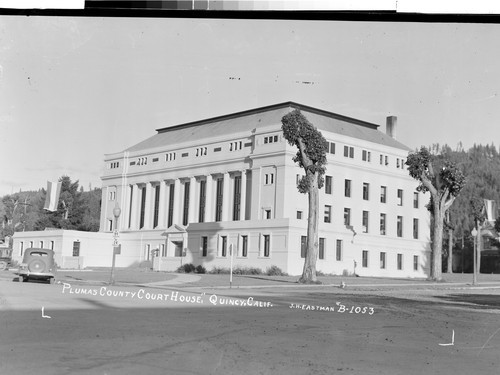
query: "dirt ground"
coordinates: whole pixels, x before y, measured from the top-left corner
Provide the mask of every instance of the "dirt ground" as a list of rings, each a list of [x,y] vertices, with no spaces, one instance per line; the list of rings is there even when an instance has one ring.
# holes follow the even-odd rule
[[[15,283],[7,278],[0,280],[0,359],[0,374],[322,374],[500,374],[500,290],[494,287],[471,290],[462,288],[377,288],[373,290],[328,288],[275,288],[253,289],[188,288],[89,285],[69,280],[64,284]]]

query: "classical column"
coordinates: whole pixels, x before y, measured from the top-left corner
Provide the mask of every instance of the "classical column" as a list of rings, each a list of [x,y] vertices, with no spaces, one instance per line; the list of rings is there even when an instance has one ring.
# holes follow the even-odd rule
[[[241,183],[240,204],[240,220],[245,220],[246,210],[246,191],[247,177],[246,170],[242,170],[241,173]]]
[[[174,180],[174,192],[173,213],[173,224],[177,224],[178,225],[182,223],[180,208],[181,201],[180,196],[180,190],[181,185],[179,177]]]
[[[138,229],[137,214],[138,216],[138,205],[140,201],[139,187],[137,184],[133,184],[135,185],[132,185],[132,194],[131,209],[131,213],[130,228],[133,229]]]
[[[188,223],[193,223],[197,222],[196,216],[195,215],[196,211],[195,209],[197,206],[195,200],[196,184],[197,182],[195,177],[191,177],[190,180],[189,202],[188,217]]]
[[[213,222],[214,220],[214,215],[212,209],[214,205],[213,188],[213,178],[211,174],[206,175],[206,188],[205,209],[205,222]]]
[[[146,194],[144,212],[144,229],[151,229],[152,225],[151,220],[153,212],[152,207],[152,201],[151,197],[152,193],[152,184],[151,182],[147,182],[145,186],[146,190],[145,189]]]
[[[223,193],[222,214],[222,221],[228,221],[228,217],[230,209],[230,195],[231,195],[229,183],[229,173],[225,171],[223,178]]]
[[[128,228],[128,224],[130,212],[130,202],[131,186],[127,185],[123,185],[125,186],[122,186],[122,198],[121,202],[122,202],[121,206],[122,210],[119,220],[119,230],[124,230]]]
[[[165,202],[166,196],[166,183],[164,180],[160,180],[160,189],[159,206],[158,227],[161,228],[165,227],[166,223],[167,207]]]

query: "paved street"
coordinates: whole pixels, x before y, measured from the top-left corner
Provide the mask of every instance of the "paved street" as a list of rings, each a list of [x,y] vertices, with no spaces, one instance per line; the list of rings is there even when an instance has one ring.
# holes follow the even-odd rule
[[[156,279],[151,286],[125,285],[110,286],[100,281],[64,279],[61,284],[15,283],[5,271],[0,279],[1,374],[305,374],[500,374],[500,290],[492,285],[472,290],[451,285],[438,289],[413,286],[371,289],[364,287],[342,289],[335,287],[275,287],[230,289],[217,287],[179,285],[174,283],[175,275],[161,275],[165,284]]]

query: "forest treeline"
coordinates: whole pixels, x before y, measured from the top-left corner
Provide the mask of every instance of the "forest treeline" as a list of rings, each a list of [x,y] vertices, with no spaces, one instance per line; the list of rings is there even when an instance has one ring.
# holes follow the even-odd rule
[[[43,209],[46,197],[46,191],[43,187],[36,191],[23,191],[3,196],[0,201],[0,239],[10,236],[15,232],[24,231],[39,231],[51,228],[66,229],[95,232],[99,231],[101,197],[101,188],[96,188],[86,191],[79,185],[79,181],[74,182],[67,176],[62,176],[59,180],[61,184],[61,192],[57,211],[51,212]]]

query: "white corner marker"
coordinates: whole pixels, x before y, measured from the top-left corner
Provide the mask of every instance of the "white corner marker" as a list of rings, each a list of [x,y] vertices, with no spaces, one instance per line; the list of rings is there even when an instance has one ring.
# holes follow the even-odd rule
[[[443,344],[439,343],[440,346],[453,346],[454,344],[454,330],[452,330],[452,341],[451,343]]]
[[[42,307],[42,318],[49,318],[50,320],[51,316],[45,315],[44,312],[44,307]]]

